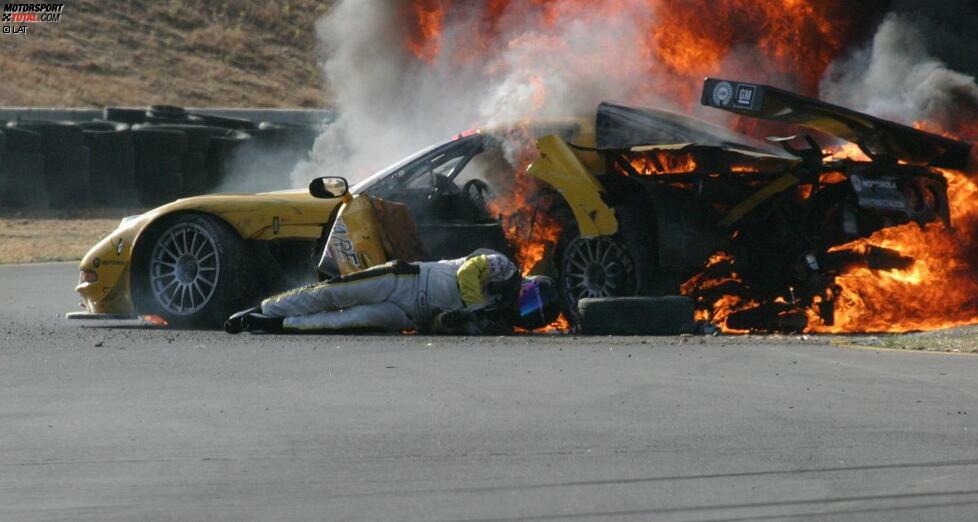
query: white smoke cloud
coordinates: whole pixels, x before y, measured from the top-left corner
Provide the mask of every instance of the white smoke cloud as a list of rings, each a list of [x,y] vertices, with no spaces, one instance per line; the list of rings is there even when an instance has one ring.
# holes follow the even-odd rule
[[[426,63],[412,55],[405,44],[404,2],[369,2],[341,0],[317,26],[324,57],[323,70],[340,116],[318,140],[311,159],[293,172],[293,184],[302,185],[316,175],[342,175],[354,181],[421,148],[468,128],[492,126],[531,118],[592,116],[597,103],[604,100],[670,107],[666,101],[657,97],[648,72],[650,59],[638,45],[653,15],[646,2],[636,1],[609,22],[608,9],[613,0],[598,0],[582,11],[579,3],[572,17],[558,6],[551,14],[562,21],[544,28],[531,23],[514,10],[503,14],[498,25],[502,31],[476,59],[464,54],[472,50],[471,34],[477,27],[481,1],[448,14],[435,63]]]
[[[899,14],[889,14],[880,25],[870,45],[856,51],[832,64],[819,86],[822,99],[908,125],[921,120],[936,123],[943,128],[953,130],[962,117],[961,109],[973,111],[978,105],[978,88],[974,77],[951,70],[943,61],[930,54],[926,36],[913,21]]]
[[[470,127],[485,127],[528,118],[591,116],[599,101],[608,101],[690,112],[664,96],[678,79],[642,48],[656,17],[651,3],[644,0],[601,0],[547,4],[553,24],[541,24],[539,17],[529,16],[526,2],[511,2],[493,31],[481,32],[486,1],[455,3],[444,20],[439,49],[431,64],[414,56],[405,44],[409,0],[368,1],[339,0],[317,26],[324,76],[339,116],[318,139],[310,160],[302,163],[291,173],[294,186],[303,186],[314,176],[341,175],[353,182],[426,146]],[[871,44],[834,62],[821,83],[821,98],[907,124],[924,118],[950,128],[960,108],[971,104],[978,109],[978,90],[972,77],[953,71],[928,51],[927,41],[908,19],[891,13],[881,24]],[[720,76],[793,88],[790,78],[776,74],[762,51],[740,44],[722,59]],[[692,109],[693,115],[723,123],[729,114],[699,107]],[[479,35],[492,34],[482,47],[472,41]]]

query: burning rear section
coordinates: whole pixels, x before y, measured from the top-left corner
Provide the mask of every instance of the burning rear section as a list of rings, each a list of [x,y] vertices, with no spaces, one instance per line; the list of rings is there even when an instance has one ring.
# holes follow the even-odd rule
[[[498,214],[511,216],[505,229],[525,272],[548,271],[557,274],[572,318],[578,301],[586,297],[683,294],[695,299],[698,319],[713,322],[728,332],[801,332],[907,331],[978,322],[978,206],[975,187],[967,174],[971,144],[907,127],[763,85],[707,79],[702,103],[746,116],[807,128],[808,134],[760,141],[674,113],[603,103],[598,107],[593,134],[578,132],[567,143],[555,137],[538,141],[539,156],[521,159],[512,192],[493,203]],[[563,185],[555,171],[574,173],[574,185]],[[587,201],[584,187],[593,186],[598,197]]]
[[[743,193],[732,200],[714,199],[707,202],[723,216],[717,221],[727,235],[725,244],[709,258],[702,270],[683,283],[682,292],[695,298],[701,318],[712,320],[728,331],[810,331],[814,332],[903,331],[951,326],[978,322],[978,301],[975,297],[978,256],[975,225],[975,186],[965,173],[973,146],[950,138],[924,132],[766,86],[707,79],[702,103],[743,115],[805,126],[815,134],[782,141],[783,146],[801,161],[788,169],[761,169],[732,183]],[[709,199],[705,184],[731,185],[734,168],[725,173],[692,171],[683,184]],[[820,145],[833,136],[849,140],[848,154],[831,154]],[[758,175],[766,171],[770,177],[764,181]]]

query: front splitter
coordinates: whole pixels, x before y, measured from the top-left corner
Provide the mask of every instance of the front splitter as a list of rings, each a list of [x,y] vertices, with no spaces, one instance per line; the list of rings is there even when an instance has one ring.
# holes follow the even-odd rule
[[[123,314],[100,313],[78,312],[70,312],[65,315],[66,319],[75,320],[132,320],[139,319],[140,316]]]

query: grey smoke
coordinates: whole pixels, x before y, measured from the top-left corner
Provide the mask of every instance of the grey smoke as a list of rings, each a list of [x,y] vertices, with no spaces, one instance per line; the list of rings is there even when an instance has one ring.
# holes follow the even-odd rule
[[[484,2],[461,3],[448,15],[437,60],[432,65],[415,59],[405,47],[404,1],[367,2],[355,0],[341,0],[317,26],[322,47],[324,76],[339,111],[339,117],[318,140],[312,158],[293,173],[293,182],[299,186],[315,175],[342,175],[354,181],[415,151],[468,128],[493,126],[526,118],[566,117],[576,115],[592,117],[596,105],[603,99],[669,108],[668,101],[657,97],[648,72],[649,58],[635,45],[647,29],[647,21],[653,16],[645,2],[635,2],[615,24],[607,24],[603,16],[588,17],[586,12],[552,28],[539,28],[513,11],[504,14],[499,25],[503,32],[479,60],[467,60],[457,55],[479,23]],[[599,0],[586,7],[597,14],[606,13],[610,0]]]
[[[456,2],[446,17],[438,58],[431,64],[418,60],[407,51],[404,16],[408,0],[338,0],[317,26],[324,78],[339,114],[317,141],[311,156],[291,173],[293,186],[304,186],[313,176],[343,175],[353,182],[422,148],[468,128],[489,126],[523,118],[542,118],[575,115],[590,117],[600,100],[684,111],[659,95],[674,77],[657,73],[659,66],[635,44],[644,39],[655,16],[648,2],[612,0],[570,3],[578,11],[546,29],[524,15],[528,2],[513,2],[498,24],[499,34],[476,61],[459,56],[481,23],[485,1]],[[975,24],[966,20],[975,9],[966,1],[920,3],[896,0],[871,40],[834,62],[821,83],[822,98],[908,124],[924,118],[952,129],[963,113],[978,113],[978,93],[970,66],[977,68]],[[773,77],[762,55],[753,49],[740,47],[725,58],[720,75],[792,88],[785,78]],[[606,16],[612,7],[628,6],[623,17],[610,23]],[[693,108],[695,115],[710,119],[725,118],[721,112]],[[556,4],[556,16],[561,17],[561,4]]]
[[[967,38],[917,11],[911,11],[918,15],[912,18],[909,13],[890,13],[881,22],[871,42],[832,64],[820,85],[820,95],[824,99],[881,117],[907,124],[922,121],[938,124],[943,129],[956,130],[960,123],[974,120],[978,115],[978,86],[973,75],[953,70],[937,53],[942,49],[952,57],[958,56],[958,45],[965,45]],[[968,67],[968,61],[957,59],[960,66]],[[978,48],[972,43],[971,52]]]

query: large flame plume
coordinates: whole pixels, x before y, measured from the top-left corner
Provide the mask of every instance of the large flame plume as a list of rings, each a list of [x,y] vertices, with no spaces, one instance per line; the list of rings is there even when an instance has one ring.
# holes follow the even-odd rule
[[[857,267],[835,278],[841,290],[835,301],[834,325],[824,325],[811,310],[809,331],[838,333],[855,331],[896,332],[933,329],[978,323],[978,187],[962,173],[945,169],[943,173],[947,180],[953,226],[949,228],[938,222],[929,223],[922,227],[913,222],[880,230],[868,237],[836,248],[852,248],[874,246],[890,249],[913,259],[913,263],[905,269],[879,270]]]

